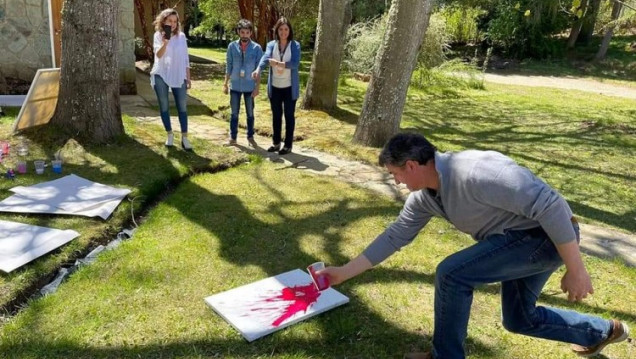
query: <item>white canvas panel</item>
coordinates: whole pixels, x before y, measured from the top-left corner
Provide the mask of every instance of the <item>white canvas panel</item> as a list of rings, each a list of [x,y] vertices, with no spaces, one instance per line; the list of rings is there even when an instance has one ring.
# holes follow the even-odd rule
[[[0,202],[0,211],[24,213],[45,213],[79,215],[92,217],[98,216],[104,219],[108,218],[124,197],[130,193],[130,189],[121,189],[93,182],[72,174],[55,180],[27,187],[20,186],[9,189],[16,194]]]
[[[245,339],[249,342],[326,311],[349,302],[349,298],[332,288],[322,291],[318,291],[307,273],[299,269],[291,271],[217,294],[205,298],[206,303],[216,312],[242,334]]]
[[[0,271],[9,272],[57,248],[79,236],[78,232],[71,230],[61,230],[19,223],[0,220]]]

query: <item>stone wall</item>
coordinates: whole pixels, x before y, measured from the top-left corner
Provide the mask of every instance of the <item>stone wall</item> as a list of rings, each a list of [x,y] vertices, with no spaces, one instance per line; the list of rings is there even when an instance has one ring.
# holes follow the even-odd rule
[[[31,81],[38,68],[52,68],[50,36],[50,31],[47,0],[0,0],[0,67],[4,76]]]
[[[48,8],[48,0],[0,0],[0,68],[4,76],[16,78],[30,82],[39,68],[49,68],[53,66]],[[120,0],[119,29],[119,35],[120,89],[122,94],[136,94],[135,79],[134,34],[134,0]]]

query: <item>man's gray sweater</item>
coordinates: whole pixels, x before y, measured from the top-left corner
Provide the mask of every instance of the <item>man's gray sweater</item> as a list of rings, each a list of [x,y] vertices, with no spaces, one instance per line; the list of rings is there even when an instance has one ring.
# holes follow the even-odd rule
[[[525,168],[520,166],[507,156],[494,151],[469,150],[456,153],[435,153],[435,166],[439,176],[440,189],[436,192],[425,189],[410,193],[401,212],[396,220],[366,248],[363,254],[374,265],[378,264],[398,250],[412,241],[433,216],[444,217],[458,229],[473,236],[475,240],[482,240],[491,234],[502,234],[509,230],[522,230],[541,226],[555,244],[560,244],[575,240],[576,236],[571,222],[572,212],[567,203],[557,192]]]

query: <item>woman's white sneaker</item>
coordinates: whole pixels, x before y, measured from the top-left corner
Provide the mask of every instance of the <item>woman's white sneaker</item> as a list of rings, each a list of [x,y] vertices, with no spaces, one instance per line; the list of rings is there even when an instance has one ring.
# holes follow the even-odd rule
[[[187,137],[182,137],[182,141],[181,144],[183,149],[187,151],[192,151],[192,147]]]
[[[170,132],[169,134],[168,132],[166,143],[165,141],[165,146],[170,147],[174,146],[173,145],[174,139],[174,133]]]

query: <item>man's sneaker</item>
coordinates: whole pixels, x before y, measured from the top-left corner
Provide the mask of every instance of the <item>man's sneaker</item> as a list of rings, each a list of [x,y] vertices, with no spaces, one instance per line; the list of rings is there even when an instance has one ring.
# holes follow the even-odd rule
[[[250,137],[246,140],[248,140],[249,145],[255,148],[259,146],[257,144],[253,137]]]
[[[433,359],[433,357],[431,353],[429,352],[416,352],[412,353],[408,353],[404,355],[403,359]]]
[[[182,143],[181,141],[182,148],[186,151],[192,151],[192,147],[187,137],[182,137]]]
[[[174,139],[174,133],[170,132],[167,135],[167,139],[165,143],[165,146],[170,147],[174,146],[173,145]]]
[[[625,340],[629,335],[629,328],[626,324],[615,319],[612,319],[612,331],[608,338],[603,341],[595,346],[589,347],[585,347],[578,345],[572,345],[571,347],[574,352],[580,356],[587,357],[593,356],[599,354],[605,346],[614,343],[620,342]]]
[[[284,155],[288,154],[292,152],[292,149],[288,147],[283,147],[279,152],[278,151],[279,155]]]
[[[280,146],[282,145],[279,144],[274,145],[270,146],[267,150],[269,152],[276,152],[280,150]]]
[[[238,142],[234,139],[232,139],[230,138],[226,144],[226,146],[235,146],[237,143]]]

